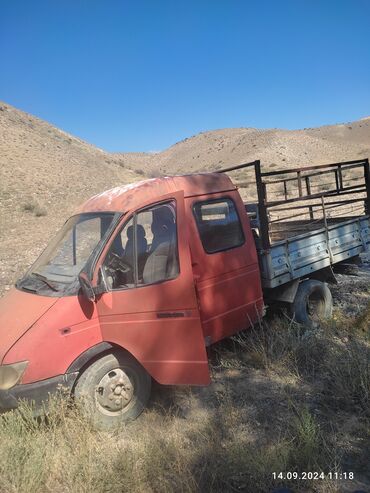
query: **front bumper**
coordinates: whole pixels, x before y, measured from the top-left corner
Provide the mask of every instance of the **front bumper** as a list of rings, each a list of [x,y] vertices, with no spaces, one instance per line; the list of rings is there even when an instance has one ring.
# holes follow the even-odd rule
[[[25,401],[32,406],[36,413],[42,409],[47,403],[50,396],[60,393],[70,393],[78,375],[78,372],[74,372],[61,375],[44,380],[28,384],[19,384],[8,390],[0,390],[0,412],[4,412],[12,409],[16,409],[21,401]]]

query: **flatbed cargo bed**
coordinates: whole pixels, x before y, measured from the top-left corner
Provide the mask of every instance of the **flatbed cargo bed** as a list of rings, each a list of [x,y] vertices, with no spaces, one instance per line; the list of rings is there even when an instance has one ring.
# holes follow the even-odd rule
[[[297,279],[308,278],[323,269],[352,259],[370,249],[370,176],[368,159],[266,172],[262,172],[259,161],[236,166],[219,171],[228,172],[244,168],[254,168],[257,197],[258,201],[245,203],[246,211],[250,218],[254,234],[260,264],[262,285],[264,289],[273,289]]]
[[[258,250],[259,255],[262,284],[263,288],[274,288],[293,280],[306,277],[315,272],[338,263],[346,261],[368,250],[370,246],[370,220],[368,215],[357,217],[349,218],[340,222],[329,224],[325,227],[275,242],[271,246],[269,250]]]

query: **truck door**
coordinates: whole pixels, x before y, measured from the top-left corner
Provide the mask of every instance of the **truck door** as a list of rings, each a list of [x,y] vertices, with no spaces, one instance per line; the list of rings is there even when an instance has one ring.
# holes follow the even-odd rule
[[[200,385],[209,383],[208,361],[204,341],[193,278],[187,232],[183,193],[178,192],[160,198],[156,203],[146,204],[139,210],[126,214],[104,251],[97,266],[97,271],[107,285],[107,291],[98,297],[97,306],[103,339],[126,349],[138,360],[153,378],[162,384],[193,384]]]
[[[262,313],[263,301],[258,260],[253,237],[248,218],[239,194],[235,192],[226,194],[214,194],[206,199],[201,197],[187,199],[187,212],[189,217],[190,237],[190,244],[194,274],[199,300],[202,322],[204,333],[210,342],[214,342],[251,326]]]

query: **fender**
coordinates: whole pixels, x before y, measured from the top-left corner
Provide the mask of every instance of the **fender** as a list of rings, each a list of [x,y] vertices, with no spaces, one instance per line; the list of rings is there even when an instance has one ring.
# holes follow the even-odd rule
[[[116,346],[107,342],[101,342],[91,347],[79,355],[71,364],[68,368],[66,372],[67,373],[79,372],[90,360],[103,353],[116,347]]]

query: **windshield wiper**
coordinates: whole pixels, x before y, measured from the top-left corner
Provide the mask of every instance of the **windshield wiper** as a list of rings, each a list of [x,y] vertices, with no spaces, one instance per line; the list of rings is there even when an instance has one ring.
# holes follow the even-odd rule
[[[31,275],[41,280],[42,281],[49,287],[54,291],[57,292],[58,290],[46,277],[36,272],[32,272]]]
[[[25,290],[26,291],[34,293],[37,293],[36,289],[31,288],[23,285],[23,283],[24,279],[20,279],[22,280],[18,280],[15,285],[16,288]]]

